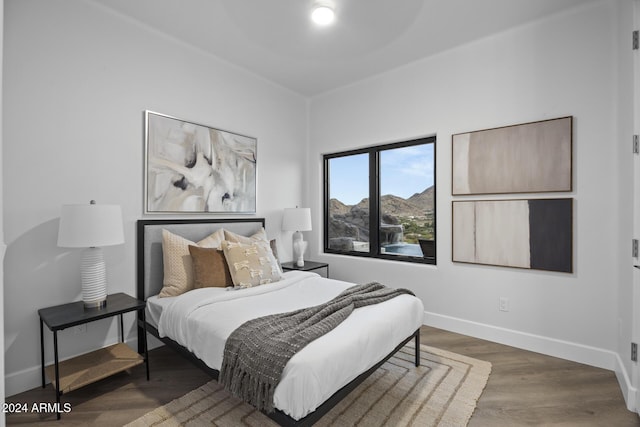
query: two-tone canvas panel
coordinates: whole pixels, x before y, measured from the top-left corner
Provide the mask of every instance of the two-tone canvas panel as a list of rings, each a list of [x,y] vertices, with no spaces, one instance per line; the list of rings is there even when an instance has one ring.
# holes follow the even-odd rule
[[[573,202],[571,198],[553,199],[462,201],[453,201],[453,261],[470,263],[572,273],[573,257]]]
[[[498,128],[452,135],[452,195],[461,195],[554,192],[572,191],[572,117],[561,118]]]

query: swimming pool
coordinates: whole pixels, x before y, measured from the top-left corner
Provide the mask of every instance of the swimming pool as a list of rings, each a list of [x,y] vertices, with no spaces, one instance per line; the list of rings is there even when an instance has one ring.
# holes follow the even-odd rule
[[[419,244],[401,243],[392,244],[383,246],[382,251],[384,253],[412,256],[420,257],[424,256]]]

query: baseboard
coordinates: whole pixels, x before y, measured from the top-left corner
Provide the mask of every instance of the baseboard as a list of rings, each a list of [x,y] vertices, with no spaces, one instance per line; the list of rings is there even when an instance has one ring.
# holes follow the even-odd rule
[[[625,367],[619,355],[616,355],[616,363],[615,374],[619,384],[628,410],[634,412],[638,412],[637,403],[637,388],[633,386],[631,381],[630,376]]]
[[[6,374],[4,378],[5,386],[5,396],[6,402],[11,402],[11,397],[19,393],[41,386],[41,366],[29,368],[20,371]]]
[[[428,312],[425,311],[424,324],[430,326],[486,340],[548,355],[609,370],[616,371],[617,363],[617,354],[611,351],[562,340],[537,335],[495,326]]]

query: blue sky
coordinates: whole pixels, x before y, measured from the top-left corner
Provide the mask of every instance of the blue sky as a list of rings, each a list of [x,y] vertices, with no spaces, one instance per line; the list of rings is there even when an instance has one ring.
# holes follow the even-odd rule
[[[433,185],[433,144],[418,145],[382,151],[380,159],[381,175],[381,195],[390,194],[406,198],[421,192]],[[335,198],[346,204],[351,205],[359,203],[362,199],[368,197],[368,154],[360,154],[351,156],[331,159],[330,166],[331,198]]]

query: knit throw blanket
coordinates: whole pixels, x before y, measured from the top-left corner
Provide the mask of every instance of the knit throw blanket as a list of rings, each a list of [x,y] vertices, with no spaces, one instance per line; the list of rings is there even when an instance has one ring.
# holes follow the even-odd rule
[[[273,396],[285,366],[290,358],[312,341],[329,332],[347,318],[354,309],[382,302],[403,294],[415,295],[407,289],[391,289],[379,283],[374,282],[367,284],[350,287],[333,299],[323,304],[286,313],[276,314],[249,320],[232,332],[226,342],[219,380],[232,394],[259,409],[268,413],[273,412]]]

